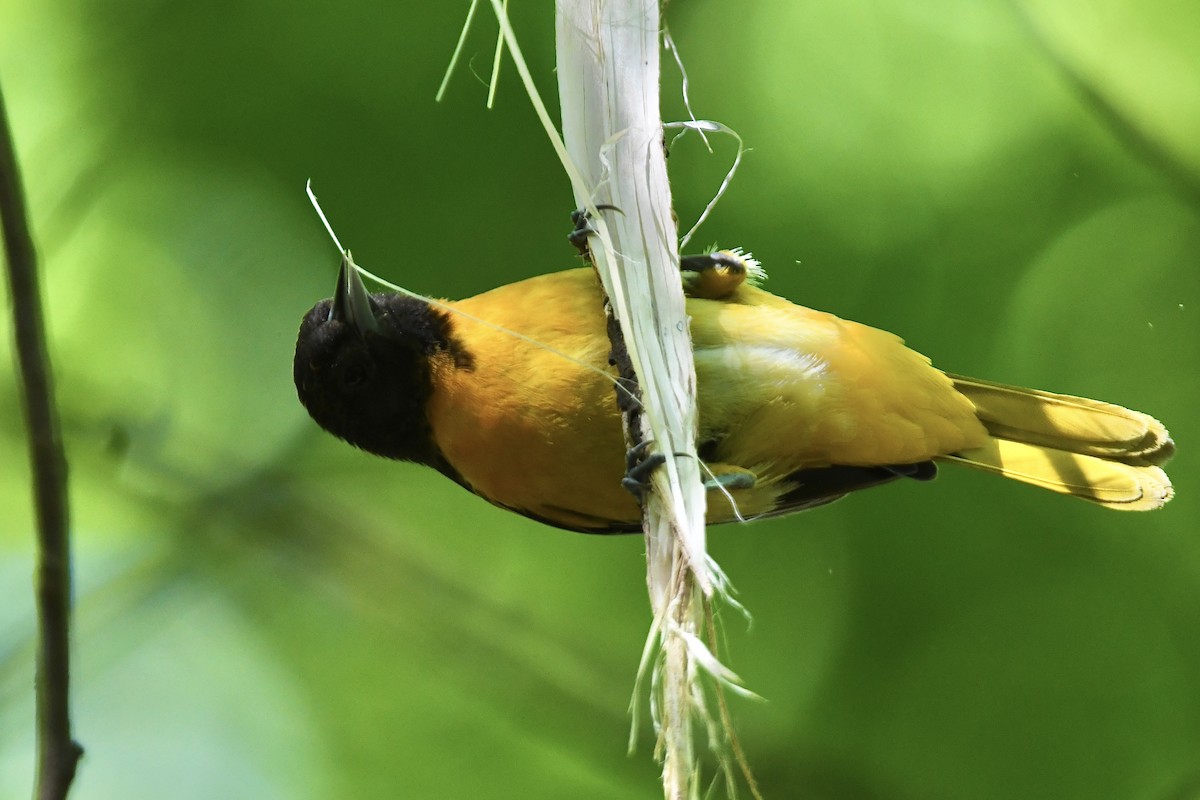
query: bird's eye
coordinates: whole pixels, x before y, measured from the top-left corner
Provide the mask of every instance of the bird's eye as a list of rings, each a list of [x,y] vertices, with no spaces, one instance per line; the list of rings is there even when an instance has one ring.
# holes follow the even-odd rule
[[[359,391],[370,381],[374,373],[373,365],[368,359],[356,358],[343,363],[337,373],[339,386],[344,391]]]

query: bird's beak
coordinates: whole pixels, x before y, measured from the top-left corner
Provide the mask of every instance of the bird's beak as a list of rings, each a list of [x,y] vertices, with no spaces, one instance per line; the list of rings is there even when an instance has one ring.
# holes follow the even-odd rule
[[[336,320],[352,326],[361,334],[379,331],[379,325],[371,305],[368,294],[360,276],[348,253],[343,256],[328,320],[332,321]]]

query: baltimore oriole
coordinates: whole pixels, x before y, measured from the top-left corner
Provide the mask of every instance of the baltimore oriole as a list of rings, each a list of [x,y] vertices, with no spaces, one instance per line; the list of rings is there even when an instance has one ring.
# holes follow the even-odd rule
[[[698,452],[713,477],[708,514],[709,523],[783,514],[826,503],[853,491],[902,477],[931,479],[939,462],[960,463],[1116,509],[1156,509],[1172,498],[1172,483],[1159,467],[1174,451],[1167,430],[1150,416],[1107,403],[945,374],[889,333],[799,306],[742,281],[744,262],[727,252],[685,260],[699,405]],[[351,444],[381,456],[429,465],[494,504],[563,529],[598,533],[639,531],[639,505],[622,484],[625,454],[599,282],[591,268],[574,269],[533,278],[440,306],[402,294],[368,294],[354,266],[343,260],[334,297],[315,304],[302,321],[293,365],[298,396],[317,424]]]

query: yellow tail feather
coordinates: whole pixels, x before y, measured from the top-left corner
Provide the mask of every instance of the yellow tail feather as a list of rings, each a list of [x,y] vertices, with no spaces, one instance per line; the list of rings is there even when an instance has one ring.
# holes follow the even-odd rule
[[[956,388],[975,404],[979,418],[993,438],[986,445],[943,458],[1064,494],[1075,496],[1118,510],[1151,510],[1162,506],[1174,495],[1171,481],[1159,466],[1171,457],[1175,446],[1163,425],[1150,416],[1115,405],[1093,400],[953,376]]]

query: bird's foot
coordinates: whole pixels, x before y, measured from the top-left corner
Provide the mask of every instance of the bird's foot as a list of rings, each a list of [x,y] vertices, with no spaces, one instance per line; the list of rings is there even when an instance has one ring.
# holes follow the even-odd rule
[[[679,262],[685,293],[692,297],[715,300],[728,297],[749,278],[755,279],[762,273],[757,261],[748,255],[744,255],[738,250],[721,250],[706,254],[683,256]]]
[[[649,449],[653,444],[653,440],[645,440],[629,449],[626,454],[626,472],[621,481],[622,486],[634,496],[638,503],[642,504],[650,488],[649,482],[652,472],[666,462],[666,455],[661,453],[648,453]]]
[[[622,486],[638,500],[639,504],[643,502],[650,488],[649,481],[653,471],[666,462],[666,454],[648,452],[654,442],[646,440],[628,450],[626,454],[626,473],[622,480]],[[728,492],[752,489],[757,483],[757,475],[753,472],[740,467],[726,464],[708,465],[708,476],[703,483],[705,491],[717,491]]]
[[[729,491],[752,489],[757,483],[757,477],[753,472],[737,467],[728,466],[723,468],[709,466],[713,474],[704,481],[704,488],[708,491],[718,490]]]
[[[578,250],[580,255],[585,258],[590,258],[590,249],[587,237],[598,232],[591,224],[591,216],[587,209],[580,208],[571,212],[571,219],[574,225],[572,232],[567,237],[569,242]],[[611,210],[623,213],[618,207],[608,204],[598,204],[596,210]]]

